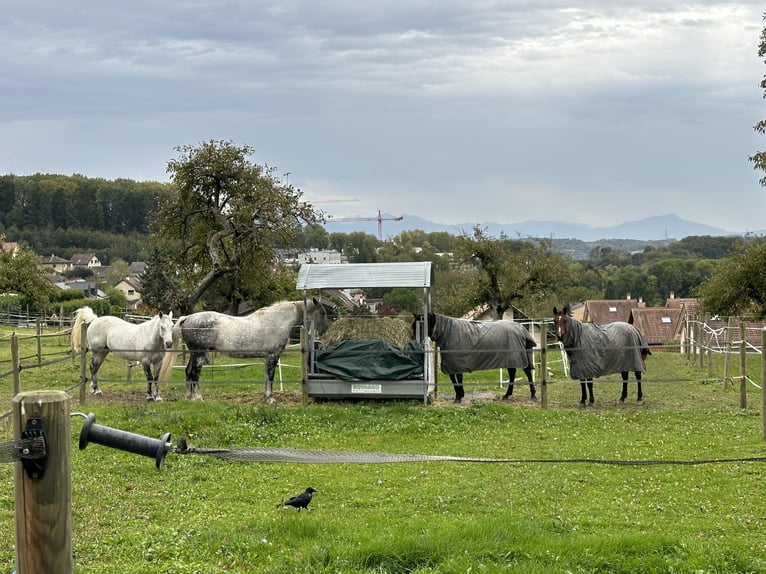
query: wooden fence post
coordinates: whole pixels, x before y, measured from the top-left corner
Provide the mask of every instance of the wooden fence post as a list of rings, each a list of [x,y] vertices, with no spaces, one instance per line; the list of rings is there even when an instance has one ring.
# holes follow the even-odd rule
[[[747,396],[746,363],[747,340],[746,339],[746,324],[742,321],[740,324],[740,407],[744,409],[747,408]]]
[[[16,560],[16,566],[18,574],[69,574],[73,573],[70,456],[71,442],[69,408],[69,396],[63,391],[33,391],[16,395],[13,400],[14,426],[15,440],[25,438],[23,433],[30,428],[37,432],[41,426],[46,436],[47,456],[43,469],[36,478],[20,462],[16,463],[15,474]]]
[[[17,334],[15,332],[10,335],[11,355],[12,369],[13,395],[16,396],[20,391],[20,381],[19,358],[19,343]]]
[[[723,376],[724,380],[724,389],[728,388],[730,377],[730,364],[731,362],[730,357],[732,350],[732,338],[731,334],[733,327],[733,317],[729,317],[726,332],[726,337],[724,361],[724,372]]]
[[[38,317],[36,321],[36,339],[37,361],[37,367],[41,366],[42,362],[42,320]]]

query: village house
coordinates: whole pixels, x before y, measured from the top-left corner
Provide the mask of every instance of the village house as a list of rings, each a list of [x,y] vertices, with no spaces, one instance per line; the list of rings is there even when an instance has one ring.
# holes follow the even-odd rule
[[[684,325],[684,312],[682,308],[652,307],[632,308],[630,322],[640,331],[649,345],[654,346],[669,344],[678,344]]]
[[[115,288],[123,293],[129,306],[136,307],[141,301],[142,284],[139,278],[135,277],[127,277],[115,285]]]
[[[75,253],[70,260],[73,267],[86,267],[90,269],[96,267],[101,267],[101,263],[97,256],[93,253]]]
[[[44,257],[41,259],[40,266],[44,269],[46,273],[53,273],[62,274],[72,268],[72,264],[71,261],[51,254],[49,257]]]
[[[620,321],[621,322],[630,322],[631,312],[637,308],[645,308],[646,304],[640,299],[637,300],[631,299],[629,295],[626,299],[594,300],[586,300],[584,306],[582,320],[584,322],[589,322],[599,325]]]

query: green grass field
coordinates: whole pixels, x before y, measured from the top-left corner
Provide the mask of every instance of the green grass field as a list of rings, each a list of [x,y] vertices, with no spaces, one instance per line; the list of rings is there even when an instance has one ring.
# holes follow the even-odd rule
[[[146,403],[140,373],[134,368],[132,385],[124,384],[125,362],[110,356],[103,369],[104,393],[71,410],[96,413],[98,423],[156,438],[168,431],[200,448],[284,447],[302,449],[509,458],[536,462],[498,463],[432,462],[385,464],[313,464],[233,462],[201,455],[169,453],[161,471],[151,459],[93,444],[80,452],[77,445],[82,418],[72,418],[73,551],[76,573],[342,572],[395,573],[519,572],[523,573],[648,572],[689,573],[766,572],[766,503],[762,494],[766,469],[761,462],[731,462],[710,464],[612,465],[568,461],[585,458],[606,461],[683,461],[764,457],[759,389],[748,384],[748,407],[741,410],[739,383],[725,386],[721,380],[723,358],[714,356],[712,378],[697,362],[677,353],[656,353],[649,359],[642,406],[634,404],[635,385],[631,383],[629,403],[620,406],[617,379],[596,382],[596,408],[578,408],[579,385],[565,380],[552,360],[548,410],[528,400],[527,385],[519,384],[511,401],[500,401],[497,371],[469,375],[465,405],[453,405],[448,383],[432,407],[413,402],[300,402],[299,370],[283,369],[284,387],[273,406],[262,402],[262,368],[206,369],[202,402],[185,401],[181,369],[163,392],[164,403]],[[22,390],[71,388],[79,379],[79,364],[69,359],[55,365],[22,370]],[[0,465],[0,527],[10,534],[14,527],[13,464]],[[275,506],[308,486],[319,490],[307,513]],[[0,573],[14,570],[13,535],[0,538]],[[760,384],[760,356],[748,356],[748,375]],[[2,405],[10,405],[10,379],[0,379]],[[10,440],[13,432],[8,421],[0,425],[0,440]],[[282,360],[297,369],[298,357],[287,353]],[[215,365],[235,361],[220,357]]]

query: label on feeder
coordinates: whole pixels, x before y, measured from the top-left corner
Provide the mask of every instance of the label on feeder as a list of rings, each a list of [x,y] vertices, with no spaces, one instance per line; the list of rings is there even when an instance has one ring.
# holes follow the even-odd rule
[[[367,393],[382,394],[382,384],[367,384],[353,383],[351,386],[351,393]]]

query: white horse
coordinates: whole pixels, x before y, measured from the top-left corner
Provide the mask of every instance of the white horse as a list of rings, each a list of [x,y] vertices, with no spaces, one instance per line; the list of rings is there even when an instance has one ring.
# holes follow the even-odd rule
[[[159,375],[159,382],[167,381],[178,350],[178,341],[182,338],[188,349],[190,356],[186,369],[186,399],[203,399],[199,389],[199,379],[202,366],[208,363],[208,351],[218,351],[233,357],[249,358],[262,356],[265,360],[265,396],[268,402],[273,402],[272,390],[275,372],[279,359],[287,344],[293,327],[304,324],[304,302],[300,300],[279,302],[257,310],[246,316],[236,317],[212,311],[204,311],[181,317],[174,328],[173,336],[174,344],[171,352],[166,353]],[[305,302],[309,318],[318,334],[324,333],[335,318],[334,308],[315,299]]]
[[[97,373],[107,355],[111,352],[129,361],[138,361],[143,367],[147,380],[147,400],[162,401],[159,391],[158,377],[160,365],[166,350],[172,347],[173,317],[172,311],[167,314],[160,313],[154,316],[148,321],[138,324],[129,323],[115,316],[105,316],[99,317],[87,306],[76,310],[71,336],[72,347],[77,353],[81,348],[81,337],[82,323],[87,325],[87,344],[91,354],[90,370],[91,376],[91,391],[98,395],[102,394],[97,381]],[[154,395],[152,391],[152,383],[154,383]]]

